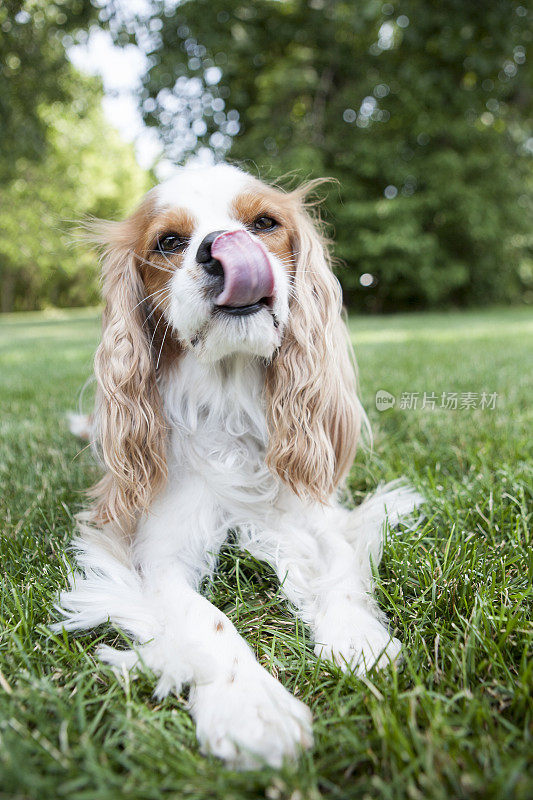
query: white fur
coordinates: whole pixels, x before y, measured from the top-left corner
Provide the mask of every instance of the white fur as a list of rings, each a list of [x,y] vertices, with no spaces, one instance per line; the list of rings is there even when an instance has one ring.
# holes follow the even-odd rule
[[[253,181],[252,177],[237,167],[227,164],[219,164],[215,166],[200,166],[177,169],[174,176],[163,182],[156,187],[157,205],[160,210],[178,206],[185,207],[200,221],[207,227],[215,222],[219,216],[221,208],[227,211],[229,201],[246,189]],[[218,230],[215,226],[208,230]]]
[[[97,627],[111,619],[136,642],[133,651],[101,647],[98,654],[108,663],[129,669],[145,665],[159,677],[155,693],[159,698],[190,684],[190,706],[202,749],[217,755],[236,768],[252,768],[265,763],[276,766],[312,744],[310,711],[262,668],[230,620],[198,592],[202,580],[213,573],[219,551],[230,529],[237,531],[240,546],[272,565],[294,610],[310,627],[317,655],[336,661],[341,668],[362,675],[373,666],[382,667],[396,660],[400,651],[372,597],[372,562],[379,563],[386,519],[392,526],[417,507],[422,498],[399,482],[385,486],[352,512],[342,508],[333,496],[327,507],[299,500],[265,465],[267,431],[263,404],[264,358],[273,354],[288,313],[288,288],[285,270],[272,256],[276,282],[276,311],[282,324],[276,330],[269,312],[215,326],[207,325],[207,312],[192,288],[193,253],[206,232],[237,224],[228,215],[230,200],[250,179],[238,170],[225,167],[192,175],[184,172],[157,190],[161,205],[185,204],[202,222],[174,279],[170,317],[177,334],[185,343],[206,326],[200,350],[192,344],[175,369],[166,373],[159,386],[171,431],[168,458],[168,484],[141,519],[131,542],[107,530],[95,530],[82,518],[75,546],[80,572],[72,577],[70,590],[61,594],[62,626],[69,630]]]
[[[385,519],[393,524],[414,509],[422,499],[400,483],[384,487],[352,512],[334,503],[329,507],[307,505],[294,496],[265,468],[263,457],[267,431],[258,400],[262,378],[260,364],[242,358],[218,365],[203,365],[190,354],[162,388],[173,431],[169,485],[140,523],[132,547],[83,524],[75,545],[82,574],[75,576],[71,590],[62,594],[61,601],[66,629],[92,628],[110,619],[138,643],[135,652],[100,648],[99,655],[111,664],[130,668],[144,664],[158,674],[157,696],[179,691],[184,683],[192,684],[191,707],[202,748],[225,759],[230,765],[246,768],[265,762],[275,766],[311,743],[310,713],[261,668],[229,619],[197,592],[201,580],[213,572],[218,551],[230,528],[237,529],[241,546],[272,565],[295,612],[311,627],[317,654],[361,675],[373,666],[384,667],[399,656],[400,644],[392,638],[371,596],[372,583],[371,560],[379,562]]]
[[[289,312],[289,287],[287,271],[274,253],[269,253],[274,279],[274,299],[271,311],[266,309],[248,318],[229,318],[222,315],[212,318],[212,304],[198,289],[198,273],[202,271],[196,262],[195,255],[202,240],[208,233],[218,230],[231,231],[245,228],[232,213],[232,201],[245,190],[253,190],[253,178],[236,167],[224,164],[216,166],[180,169],[175,176],[155,189],[157,206],[162,209],[177,206],[186,209],[196,222],[195,230],[185,251],[181,268],[175,272],[171,282],[171,296],[168,317],[173,329],[185,347],[193,346],[197,358],[213,363],[224,357],[238,353],[250,354],[269,359],[279,346]],[[277,326],[273,326],[273,314],[277,321]],[[268,240],[262,243],[268,248]]]
[[[91,420],[88,415],[73,412],[69,412],[67,415],[68,426],[71,433],[78,437],[86,440],[90,439],[92,432]]]

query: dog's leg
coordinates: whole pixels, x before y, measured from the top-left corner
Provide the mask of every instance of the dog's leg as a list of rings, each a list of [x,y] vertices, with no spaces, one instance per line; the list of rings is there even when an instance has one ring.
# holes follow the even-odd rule
[[[361,560],[346,539],[338,530],[342,525],[340,514],[336,514],[336,524],[332,521],[331,527],[305,525],[305,521],[285,514],[276,529],[255,531],[252,535],[243,537],[242,543],[254,556],[271,564],[278,576],[285,594],[299,616],[310,626],[315,645],[315,654],[334,661],[342,668],[363,675],[373,666],[382,667],[397,659],[401,648],[398,640],[391,637],[387,629],[385,620],[371,595],[371,570],[368,552],[365,560]]]
[[[170,493],[155,504],[152,513],[140,525],[133,554],[129,548],[102,532],[83,527],[77,543],[79,562],[84,574],[76,577],[70,592],[63,593],[61,599],[66,629],[92,627],[111,619],[134,639],[136,646],[131,651],[120,651],[110,647],[100,648],[99,655],[113,665],[130,668],[144,664],[158,674],[157,697],[164,697],[169,691],[179,692],[184,682],[190,685],[190,705],[202,749],[218,756],[236,768],[250,768],[266,763],[276,766],[312,743],[310,711],[257,663],[251,650],[238,633],[229,618],[196,591],[199,582],[209,571],[224,534],[213,503],[207,495],[199,497],[198,480],[175,496]]]
[[[390,524],[396,524],[401,516],[411,513],[423,499],[409,489],[396,485],[379,492],[356,510],[351,512],[339,507],[326,508],[302,504],[299,512],[278,513],[275,524],[266,529],[259,527],[242,531],[241,544],[256,557],[267,561],[273,566],[282,584],[283,591],[302,619],[309,624],[314,638],[316,654],[335,661],[342,668],[363,676],[371,667],[381,668],[398,659],[401,648],[400,642],[391,636],[384,614],[380,611],[372,594],[372,561],[377,565],[380,559],[384,524],[389,506]]]

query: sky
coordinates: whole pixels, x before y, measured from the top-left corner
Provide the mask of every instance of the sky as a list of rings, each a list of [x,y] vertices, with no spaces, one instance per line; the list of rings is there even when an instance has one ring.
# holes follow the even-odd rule
[[[145,168],[151,168],[159,158],[155,171],[159,178],[163,178],[172,173],[174,168],[170,162],[161,158],[162,147],[155,129],[144,126],[135,95],[140,88],[142,75],[146,68],[147,56],[137,47],[131,44],[121,48],[114,46],[110,33],[97,28],[92,28],[86,43],[72,46],[67,53],[75,67],[82,71],[102,78],[105,95],[103,101],[103,107],[106,118],[120,133],[126,141],[134,142],[138,163]]]

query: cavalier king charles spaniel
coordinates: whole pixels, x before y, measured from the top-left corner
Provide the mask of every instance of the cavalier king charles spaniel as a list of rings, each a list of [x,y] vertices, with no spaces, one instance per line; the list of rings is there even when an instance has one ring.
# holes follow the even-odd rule
[[[202,582],[214,572],[218,552],[232,529],[240,546],[271,565],[292,608],[310,628],[317,654],[360,676],[395,661],[401,652],[372,596],[372,562],[379,563],[384,522],[394,525],[418,505],[420,496],[400,482],[383,487],[352,511],[340,506],[337,493],[352,463],[364,415],[359,402],[337,280],[332,273],[327,247],[305,205],[307,186],[288,192],[269,186],[232,165],[203,168],[181,168],[173,178],[150,190],[137,210],[124,222],[97,222],[92,227],[92,238],[104,247],[103,290],[106,303],[102,339],[95,357],[97,398],[91,433],[106,472],[94,489],[92,507],[80,516],[75,548],[80,569],[61,596],[62,620],[56,628],[87,629],[111,620],[135,642],[131,651],[100,646],[99,657],[113,665],[130,669],[145,665],[159,677],[155,693],[160,698],[189,685],[189,703],[201,748],[239,769],[278,765],[312,744],[311,711],[262,667],[229,618],[201,595]]]

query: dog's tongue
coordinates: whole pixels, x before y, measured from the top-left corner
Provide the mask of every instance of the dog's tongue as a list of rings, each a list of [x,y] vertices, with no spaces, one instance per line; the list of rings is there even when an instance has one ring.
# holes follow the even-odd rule
[[[243,229],[220,234],[214,241],[211,247],[211,255],[222,264],[224,275],[224,289],[216,300],[217,305],[226,305],[236,307],[250,305],[262,299],[272,297],[274,288],[274,276],[267,254],[262,245]]]

